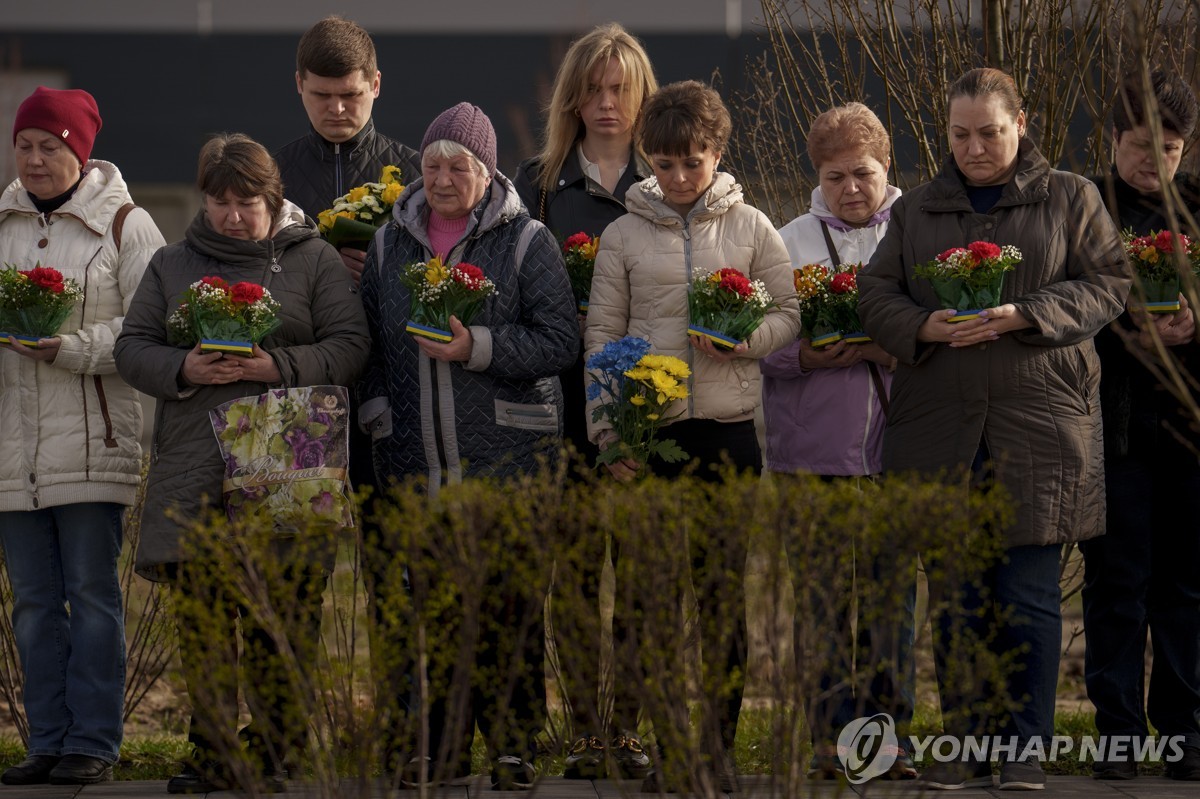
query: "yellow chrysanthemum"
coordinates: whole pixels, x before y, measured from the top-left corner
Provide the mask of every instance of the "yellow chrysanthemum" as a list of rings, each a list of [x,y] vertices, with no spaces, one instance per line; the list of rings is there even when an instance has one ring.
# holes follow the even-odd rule
[[[427,262],[425,274],[426,280],[430,285],[438,285],[449,278],[449,271],[444,265],[439,258],[435,256]]]
[[[630,397],[630,403],[636,406],[641,406],[645,404],[646,400],[644,396],[640,395],[634,395]]]
[[[402,192],[404,188],[399,182],[392,182],[385,185],[381,198],[385,204],[394,204]]]
[[[673,377],[661,370],[654,370],[651,375],[651,381],[655,389],[661,392],[665,392],[673,388],[678,385],[678,381]]]
[[[719,274],[713,273],[708,276],[707,282],[714,284],[720,284],[721,278]]]
[[[656,413],[648,413],[646,418],[653,421],[660,419],[660,415]]]
[[[688,398],[688,391],[686,385],[678,385],[672,389],[665,392],[670,399],[675,400],[682,400]]]
[[[1142,260],[1152,264],[1157,263],[1159,259],[1159,252],[1157,248],[1153,246],[1148,246],[1140,252],[1138,257]]]
[[[646,366],[638,365],[624,372],[625,376],[633,380],[640,381],[645,381],[651,379],[652,370]]]
[[[663,371],[677,379],[685,379],[691,375],[690,369],[684,361],[673,356],[647,354],[638,361],[639,365]]]

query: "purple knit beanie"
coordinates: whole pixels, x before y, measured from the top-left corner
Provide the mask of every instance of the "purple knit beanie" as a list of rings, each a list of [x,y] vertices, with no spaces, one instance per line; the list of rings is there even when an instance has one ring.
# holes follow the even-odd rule
[[[495,131],[491,121],[484,111],[478,107],[466,102],[461,102],[442,112],[429,126],[422,140],[420,150],[422,154],[431,143],[441,140],[449,140],[462,145],[478,158],[488,170],[489,175],[496,173],[497,152]]]

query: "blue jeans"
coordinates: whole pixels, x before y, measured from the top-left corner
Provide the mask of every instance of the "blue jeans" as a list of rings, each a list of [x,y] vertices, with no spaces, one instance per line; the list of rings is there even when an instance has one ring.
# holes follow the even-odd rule
[[[0,534],[8,575],[14,594],[13,627],[24,676],[24,702],[29,724],[28,755],[83,754],[115,763],[122,739],[125,668],[125,643],[121,593],[117,565],[122,543],[122,506],[111,503],[81,503],[30,511],[0,513]]]
[[[1200,570],[1200,539],[1195,522],[1200,512],[1200,469],[1192,456],[1166,457],[1166,448],[1106,461],[1107,535],[1080,543],[1085,560],[1085,580],[1082,595],[1086,638],[1085,673],[1088,694],[1096,709],[1096,724],[1101,735],[1148,735],[1147,717],[1161,736],[1182,735],[1194,746],[1200,746]],[[1147,701],[1145,651],[1148,634],[1154,651]]]
[[[1029,738],[1040,736],[1046,746],[1053,734],[1054,710],[1061,645],[1061,621],[1059,573],[1061,545],[1009,547],[1000,561],[989,566],[979,580],[954,580],[953,564],[937,564],[941,568],[929,569],[931,607],[949,602],[949,609],[934,618],[934,653],[946,734],[961,736],[986,734],[1017,738],[1019,755]],[[1011,657],[1000,685],[968,665],[977,662],[977,646],[986,646],[994,655]],[[1003,692],[1004,712],[995,707],[998,692]]]

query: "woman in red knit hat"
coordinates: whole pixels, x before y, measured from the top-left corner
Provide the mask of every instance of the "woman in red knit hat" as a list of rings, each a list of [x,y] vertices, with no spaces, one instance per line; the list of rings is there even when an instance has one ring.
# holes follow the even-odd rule
[[[24,701],[29,727],[27,759],[0,774],[3,784],[84,784],[108,780],[122,740],[125,644],[117,560],[121,549],[123,509],[134,502],[141,466],[141,405],[136,393],[115,372],[113,349],[127,307],[151,256],[165,241],[147,212],[134,207],[126,185],[114,164],[90,158],[93,143],[102,123],[94,97],[85,91],[38,88],[18,108],[12,135],[19,177],[0,195],[0,262],[28,271],[38,265],[56,270],[81,288],[83,296],[57,331],[28,347],[10,335],[0,349],[0,450],[0,539],[14,596],[12,623],[24,677]]]

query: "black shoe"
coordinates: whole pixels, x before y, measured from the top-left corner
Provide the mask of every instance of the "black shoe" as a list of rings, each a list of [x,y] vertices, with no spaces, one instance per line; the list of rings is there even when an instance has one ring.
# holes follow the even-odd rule
[[[596,735],[583,735],[573,743],[564,763],[563,778],[568,779],[603,779],[605,775],[605,745]]]
[[[49,773],[49,783],[60,785],[83,785],[94,784],[110,780],[113,774],[112,765],[101,758],[80,754],[66,754]]]
[[[1130,760],[1120,760],[1118,761],[1095,761],[1092,765],[1092,778],[1099,780],[1132,780],[1138,776],[1138,765],[1136,761]]]
[[[915,783],[922,788],[936,790],[959,790],[967,788],[992,787],[993,781],[990,763],[939,762],[923,772]]]
[[[1024,761],[1006,761],[1001,764],[999,782],[999,790],[1044,790],[1046,783],[1046,777],[1040,763],[1036,760],[1026,760]]]
[[[168,780],[167,789],[168,794],[187,794],[206,793],[228,789],[231,784],[224,767],[220,762],[213,760],[206,760],[197,767],[190,764],[185,764],[181,772]]]
[[[1167,763],[1165,772],[1167,777],[1177,780],[1190,781],[1200,781],[1200,747],[1192,745],[1182,745],[1183,756],[1179,760]]]
[[[613,738],[609,745],[609,754],[614,760],[621,778],[626,779],[644,779],[651,774],[651,762],[640,741],[635,735],[627,734],[621,734]]]
[[[533,766],[530,762],[515,755],[503,755],[496,758],[491,771],[491,786],[493,790],[527,790],[533,788],[536,774]]]
[[[29,755],[22,762],[7,769],[0,776],[0,782],[7,785],[29,785],[46,784],[49,780],[50,773],[61,760],[60,756],[48,755]]]

